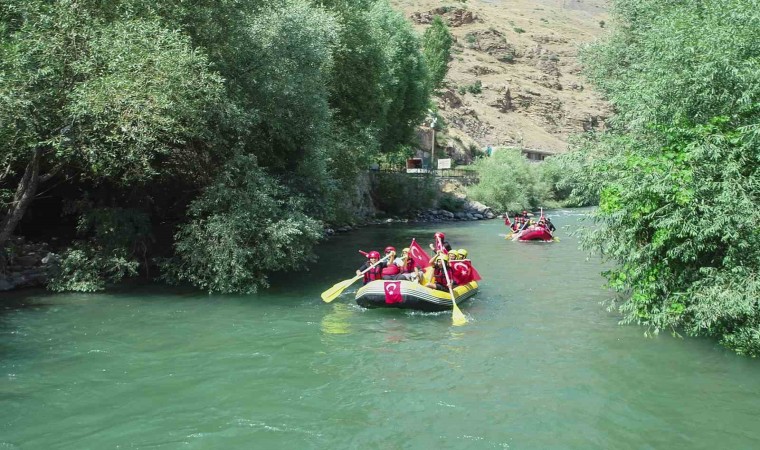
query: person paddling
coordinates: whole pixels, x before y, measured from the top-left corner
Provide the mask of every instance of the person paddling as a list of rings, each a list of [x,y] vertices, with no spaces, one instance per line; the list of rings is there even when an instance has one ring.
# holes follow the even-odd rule
[[[448,256],[444,253],[440,252],[430,260],[434,265],[433,276],[431,282],[427,284],[428,288],[444,291],[448,291],[456,285],[451,279],[447,280],[446,274],[451,272],[451,269],[448,263]],[[446,266],[444,271],[444,265]]]
[[[382,279],[387,280],[393,280],[397,279],[397,275],[401,274],[401,270],[399,266],[395,264],[396,256],[396,251],[395,247],[389,246],[384,249],[388,262],[382,270]]]
[[[545,218],[546,223],[546,227],[550,230],[549,231],[553,233],[555,230],[556,232],[556,228],[551,221],[552,220],[548,217]]]
[[[386,262],[384,261],[378,263],[380,256],[379,252],[375,251],[371,251],[366,254],[368,259],[356,272],[356,276],[361,275],[364,271],[364,285],[372,281],[382,279],[382,269],[386,266]]]

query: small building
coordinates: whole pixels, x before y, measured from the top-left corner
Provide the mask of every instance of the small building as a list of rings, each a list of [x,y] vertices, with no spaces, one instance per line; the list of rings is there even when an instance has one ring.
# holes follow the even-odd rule
[[[539,162],[543,161],[547,157],[556,154],[556,152],[551,150],[538,149],[528,148],[523,148],[522,153],[529,161],[534,162]]]
[[[424,167],[423,158],[409,158],[406,162],[406,173],[425,173],[429,171]]]

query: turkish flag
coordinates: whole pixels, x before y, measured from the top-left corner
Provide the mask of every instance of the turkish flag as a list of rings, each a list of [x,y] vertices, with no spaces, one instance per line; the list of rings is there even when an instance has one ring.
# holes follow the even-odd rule
[[[468,260],[465,261],[470,262],[470,267],[472,275],[472,279],[475,281],[478,281],[482,279],[482,278],[474,267],[472,266],[470,261]]]
[[[477,281],[481,279],[479,274],[472,265],[470,260],[456,260],[451,262],[452,276],[455,282],[460,285],[468,283],[472,281]]]
[[[409,256],[414,260],[417,267],[423,269],[429,266],[430,257],[420,245],[414,239],[410,246]]]
[[[451,262],[451,275],[453,279],[456,284],[461,285],[469,283],[472,279],[472,274],[471,265],[469,261],[465,260],[456,260]]]
[[[447,255],[448,251],[445,246],[441,238],[436,238],[436,240],[434,246],[436,252],[442,252],[442,253]]]
[[[385,300],[386,304],[391,304],[403,302],[403,298],[401,294],[401,281],[385,281],[384,284]]]

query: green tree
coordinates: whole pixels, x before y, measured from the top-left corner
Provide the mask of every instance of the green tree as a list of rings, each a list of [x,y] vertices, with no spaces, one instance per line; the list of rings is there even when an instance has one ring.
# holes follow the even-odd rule
[[[203,159],[209,130],[206,119],[216,111],[222,94],[222,80],[210,71],[205,55],[190,47],[187,38],[151,20],[129,20],[105,24],[95,19],[87,9],[71,2],[12,2],[2,14],[5,25],[0,53],[0,158],[9,168],[21,174],[13,198],[6,204],[7,212],[0,231],[0,248],[7,240],[36,194],[38,186],[59,173],[98,181],[108,179],[124,184],[144,182],[159,173],[158,165],[188,167]],[[12,176],[3,181],[10,184]]]
[[[737,352],[760,356],[760,309],[758,305],[760,246],[758,191],[760,187],[760,102],[760,64],[760,15],[753,0],[730,0],[723,2],[684,2],[616,0],[615,9],[616,26],[610,39],[588,49],[584,56],[590,77],[606,94],[617,110],[610,131],[586,142],[583,151],[592,156],[587,179],[599,180],[585,184],[600,193],[599,209],[595,215],[596,226],[585,238],[586,246],[620,263],[606,274],[612,287],[623,293],[619,307],[625,322],[643,324],[656,333],[663,329],[716,337]]]
[[[413,139],[415,127],[422,121],[430,103],[430,93],[427,66],[421,53],[420,42],[410,23],[399,13],[392,9],[385,0],[379,0],[372,8],[370,12],[373,34],[378,41],[383,43],[384,67],[382,82],[384,120],[379,133],[380,151],[393,151],[400,145],[407,144]]]
[[[423,35],[423,50],[429,70],[431,83],[434,89],[440,87],[447,73],[450,56],[450,51],[453,40],[448,28],[440,16],[436,16],[429,28],[426,29]]]
[[[514,211],[529,208],[547,207],[550,199],[550,186],[542,180],[539,167],[526,159],[519,149],[501,148],[495,151],[491,157],[477,159],[474,165],[479,177],[479,183],[468,188],[468,195],[476,200],[502,211]]]
[[[274,271],[300,268],[304,263],[315,259],[312,251],[313,243],[321,236],[322,224],[304,215],[302,199],[279,185],[258,166],[254,158],[249,156],[239,156],[230,160],[218,177],[190,207],[190,222],[182,226],[175,237],[176,258],[167,265],[169,278],[177,281],[184,280],[210,292],[229,292],[252,293],[267,285],[267,275]]]
[[[0,197],[6,213],[0,226],[0,249],[31,203],[39,186],[54,178],[60,188],[53,193],[64,210],[75,210],[82,223],[89,223],[65,258],[54,288],[90,290],[135,273],[137,261],[147,266],[151,233],[134,234],[115,249],[100,230],[118,220],[142,220],[164,233],[177,226],[174,264],[167,265],[177,277],[209,290],[246,292],[265,285],[268,272],[297,266],[303,259],[268,245],[294,243],[307,255],[320,234],[314,232],[320,219],[349,221],[357,193],[356,182],[378,152],[391,152],[408,143],[429,102],[427,71],[418,38],[409,23],[385,1],[234,0],[73,2],[68,0],[10,0],[0,3]],[[229,271],[208,275],[206,261],[222,261],[232,248],[202,236],[215,236],[216,230],[228,231],[230,239],[246,240],[230,261]],[[268,234],[267,224],[281,214],[290,221],[277,223],[294,234],[271,236],[267,242],[251,238],[240,217],[263,221],[254,231]],[[267,264],[245,275],[252,265],[245,253],[269,252]],[[241,196],[236,205],[209,199]],[[263,190],[258,198],[247,190],[251,185]],[[304,199],[284,206],[286,197]]]

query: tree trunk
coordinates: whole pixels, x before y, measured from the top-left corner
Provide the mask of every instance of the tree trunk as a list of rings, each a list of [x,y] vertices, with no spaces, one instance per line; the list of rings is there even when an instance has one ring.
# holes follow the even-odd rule
[[[39,183],[39,169],[42,152],[41,148],[35,149],[31,159],[26,168],[23,176],[17,188],[12,205],[9,210],[0,227],[0,249],[3,249],[29,205],[35,197]]]

